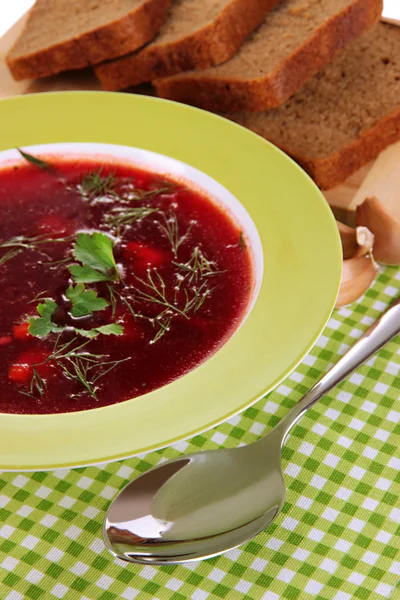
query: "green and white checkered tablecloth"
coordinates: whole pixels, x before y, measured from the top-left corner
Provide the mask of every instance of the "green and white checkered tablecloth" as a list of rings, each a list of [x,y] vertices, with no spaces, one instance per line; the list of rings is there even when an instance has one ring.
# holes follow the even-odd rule
[[[400,600],[400,336],[310,411],[292,431],[283,452],[283,468],[288,491],[284,510],[275,523],[251,542],[221,557],[185,566],[141,567],[114,560],[104,547],[101,537],[102,519],[111,499],[130,479],[154,465],[187,452],[251,443],[271,428],[320,376],[362,333],[400,292],[400,270],[389,268],[381,271],[378,280],[361,301],[334,313],[326,329],[311,352],[289,378],[265,399],[211,431],[163,450],[120,462],[94,467],[52,472],[22,473],[0,473],[0,600],[134,600],[203,600],[215,598],[265,600]]]

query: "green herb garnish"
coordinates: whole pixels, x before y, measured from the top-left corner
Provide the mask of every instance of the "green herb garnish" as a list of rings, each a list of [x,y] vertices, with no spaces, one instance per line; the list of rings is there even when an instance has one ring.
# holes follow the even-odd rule
[[[153,327],[158,328],[158,330],[154,338],[149,342],[152,344],[158,341],[164,334],[168,332],[173,319],[176,315],[170,308],[166,308],[160,312],[156,317],[150,317],[136,311],[134,309],[131,303],[124,297],[118,294],[121,300],[127,307],[130,313],[134,320],[144,320],[150,323]]]
[[[168,239],[171,245],[171,248],[175,258],[177,258],[179,248],[183,242],[187,239],[193,226],[192,222],[185,234],[180,235],[177,217],[174,213],[170,213],[167,217],[163,212],[162,214],[164,218],[164,223],[160,223],[160,227]]]
[[[60,331],[61,327],[52,322],[52,318],[58,307],[57,303],[53,300],[49,298],[46,298],[43,303],[37,304],[37,311],[40,317],[31,317],[28,322],[29,322],[28,332],[32,335],[41,338],[45,337],[51,333]]]
[[[173,264],[183,272],[178,281],[178,288],[180,288],[183,282],[191,283],[200,279],[203,279],[223,272],[216,269],[216,264],[214,261],[210,261],[200,249],[197,245],[194,249],[190,258],[186,263],[180,263],[173,260]]]
[[[22,248],[15,248],[8,250],[0,259],[0,265],[4,264],[22,252]]]
[[[145,206],[140,207],[117,208],[112,211],[106,215],[106,222],[113,226],[128,225],[141,220],[160,210],[154,206],[154,208]]]
[[[76,264],[74,264],[68,267],[76,283],[93,283],[101,281],[109,281],[113,279],[111,277],[96,270],[91,267],[87,266],[83,266]]]
[[[77,337],[59,346],[60,337],[61,333],[57,338],[51,354],[43,362],[33,366],[33,375],[28,392],[19,392],[37,399],[38,395],[43,396],[46,386],[46,382],[42,379],[37,371],[36,367],[47,363],[52,362],[62,370],[68,378],[72,379],[80,383],[84,391],[88,392],[97,401],[97,388],[96,383],[103,377],[120,364],[130,359],[130,356],[124,359],[113,361],[104,360],[107,355],[99,354],[94,354],[84,350],[86,346],[90,343],[90,339],[76,346]]]
[[[149,317],[134,310],[128,300],[119,294],[120,299],[125,303],[135,319],[144,319],[150,322],[153,327],[159,327],[156,336],[150,343],[155,343],[169,330],[173,319],[179,316],[189,319],[191,314],[195,314],[216,287],[210,288],[207,275],[215,274],[219,271],[209,271],[215,264],[207,260],[205,256],[201,255],[208,266],[204,264],[196,253],[197,260],[207,274],[203,274],[203,280],[199,279],[199,273],[190,266],[188,272],[179,279],[173,293],[168,293],[164,280],[159,272],[155,269],[147,271],[147,280],[136,277],[137,285],[132,287],[134,297],[134,301],[147,302],[158,305],[161,309],[159,314],[153,317]],[[197,277],[195,281],[184,279],[188,277]],[[183,300],[179,304],[178,299],[179,291]],[[173,300],[169,298],[173,294]],[[177,264],[182,267],[186,265]]]
[[[18,151],[24,159],[41,169],[44,170],[48,169],[51,165],[47,162],[32,155],[24,151],[19,148],[17,148]]]
[[[138,191],[138,197],[137,199],[141,200],[150,198],[165,193],[172,193],[170,192],[178,186],[174,186],[171,182],[171,185],[166,185],[163,187],[151,190],[145,191]]]
[[[74,256],[82,265],[71,265],[69,269],[76,283],[91,283],[101,281],[116,281],[119,277],[117,267],[113,253],[113,242],[107,235],[96,232],[92,234],[87,234],[83,233],[78,235],[72,251]]]
[[[80,335],[91,339],[96,338],[99,334],[108,335],[123,335],[124,329],[122,325],[115,323],[105,325],[87,330],[79,328],[74,328],[75,333]]]
[[[103,196],[117,196],[114,190],[115,182],[115,178],[113,174],[103,175],[101,169],[98,171],[94,171],[89,173],[84,176],[81,182],[77,187],[79,193],[85,198],[91,200]]]
[[[28,330],[31,335],[41,338],[45,337],[52,333],[62,333],[63,331],[70,330],[80,335],[91,339],[96,337],[100,334],[107,335],[119,335],[123,334],[124,329],[122,325],[115,323],[108,324],[87,330],[70,325],[57,325],[51,320],[59,307],[55,301],[47,297],[42,303],[38,304],[37,309],[39,317],[31,317],[29,320],[29,326]],[[71,315],[76,318],[86,316],[91,316],[94,312],[102,310],[108,306],[109,302],[103,298],[99,298],[97,294],[94,290],[86,290],[83,284],[77,284],[74,288],[71,284],[64,293],[71,303]]]
[[[70,241],[74,238],[72,236],[56,238],[50,238],[45,235],[40,235],[32,237],[27,237],[23,235],[15,236],[3,242],[0,242],[0,249],[9,249],[0,259],[0,266],[13,258],[23,251],[27,249],[36,251],[47,258],[50,258],[46,253],[41,250],[41,246],[52,243],[65,243]]]
[[[155,270],[152,272],[149,268],[147,274],[147,281],[136,276],[134,276],[140,287],[133,287],[135,297],[141,301],[147,301],[164,307],[164,309],[168,309],[184,317],[188,318],[186,312],[170,302],[167,297],[166,286],[162,276]]]
[[[34,366],[33,369],[33,375],[30,384],[29,388],[29,392],[20,391],[19,393],[35,399],[36,400],[38,396],[42,398],[44,394],[47,387],[46,381],[42,378]]]
[[[122,335],[124,331],[124,329],[122,325],[116,323],[113,323],[105,325],[95,328],[95,330],[99,333],[100,333],[104,335]]]
[[[108,284],[107,283],[107,288],[109,293],[111,309],[112,313],[112,318],[114,318],[115,317],[117,302],[116,294],[112,286]]]
[[[238,244],[239,248],[241,251],[245,249],[246,248],[246,244],[243,233],[244,232],[240,231]]]
[[[98,355],[87,353],[76,353],[72,352],[66,357],[64,361],[58,361],[59,366],[69,378],[74,380],[81,384],[85,391],[86,391],[97,401],[97,388],[96,383],[116,367],[120,364],[130,359],[130,357],[116,361],[106,361],[100,362],[102,355]]]
[[[79,317],[91,315],[93,312],[102,310],[108,306],[109,304],[107,300],[98,297],[97,293],[93,290],[86,290],[83,283],[78,283],[75,287],[69,286],[65,293],[66,297],[70,300],[72,304],[71,315],[74,317]]]

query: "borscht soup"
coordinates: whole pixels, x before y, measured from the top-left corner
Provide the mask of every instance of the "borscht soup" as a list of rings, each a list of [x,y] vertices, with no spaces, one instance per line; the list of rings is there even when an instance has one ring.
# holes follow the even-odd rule
[[[0,274],[1,286],[0,333],[0,412],[22,414],[53,414],[92,409],[132,399],[168,384],[201,364],[221,347],[237,329],[246,314],[255,288],[253,261],[247,237],[240,224],[224,206],[187,179],[158,173],[128,161],[87,154],[47,154],[20,149],[20,160],[0,165]]]

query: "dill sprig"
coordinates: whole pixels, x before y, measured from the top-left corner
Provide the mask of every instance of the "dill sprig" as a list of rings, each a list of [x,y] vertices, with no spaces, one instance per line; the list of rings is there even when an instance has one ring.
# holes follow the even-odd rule
[[[107,175],[103,175],[101,168],[100,170],[87,173],[83,177],[81,182],[77,186],[78,191],[83,198],[90,200],[103,196],[118,197],[114,189],[116,181],[114,176],[111,172]]]
[[[178,187],[175,183],[166,181],[160,182],[161,187],[156,188],[149,190],[142,190],[136,187],[133,181],[132,181],[120,187],[119,198],[122,201],[130,202],[131,201],[140,201],[154,197],[160,195],[164,193],[170,193],[175,191]]]
[[[144,320],[150,323],[153,328],[158,328],[155,336],[150,342],[150,344],[154,344],[156,342],[166,333],[170,330],[171,323],[175,315],[171,309],[167,308],[154,317],[147,316],[137,311],[135,311],[132,305],[125,296],[122,296],[118,291],[117,294],[122,302],[126,305],[130,313],[134,320]]]
[[[91,397],[97,400],[97,394],[98,386],[95,386],[97,382],[120,364],[130,359],[130,357],[115,361],[100,361],[103,355],[88,353],[79,353],[72,351],[68,355],[63,357],[64,361],[57,359],[57,363],[64,373],[71,379],[76,381],[89,393]],[[105,369],[102,367],[108,367]]]
[[[48,296],[48,290],[44,290],[44,291],[39,292],[33,299],[28,302],[28,304],[34,303],[38,301],[42,301],[46,299]]]
[[[112,312],[112,318],[114,318],[116,313],[117,300],[116,297],[117,292],[115,291],[111,285],[107,284],[107,289],[109,294],[111,310]]]
[[[168,309],[186,318],[189,318],[187,314],[177,306],[169,301],[166,294],[166,285],[163,278],[157,270],[153,269],[154,275],[149,267],[147,273],[147,281],[136,276],[135,277],[136,281],[143,287],[134,286],[133,288],[136,298],[141,301],[145,301],[162,306],[166,309]]]
[[[208,288],[208,282],[204,281],[199,287],[195,286],[191,287],[192,297],[190,297],[186,288],[184,291],[186,299],[186,303],[184,309],[185,314],[192,312],[196,313],[201,307],[205,301],[211,294],[215,288]]]
[[[106,221],[109,225],[114,226],[129,225],[135,222],[140,221],[149,216],[159,211],[157,207],[140,206],[135,208],[129,207],[130,208],[119,207],[114,209],[106,215]]]
[[[36,399],[38,396],[42,398],[44,394],[47,387],[46,381],[42,378],[34,366],[33,368],[33,376],[32,376],[29,388],[29,392],[20,391],[19,393],[30,397]]]
[[[59,237],[48,237],[45,233],[40,235],[31,237],[27,237],[23,235],[18,235],[11,238],[3,242],[0,242],[0,248],[9,248],[32,249],[36,249],[36,247],[44,244],[57,243],[66,243],[71,241],[75,236]]]
[[[56,340],[53,351],[46,361],[54,361],[63,371],[68,377],[80,383],[85,390],[97,401],[97,388],[96,383],[103,377],[120,364],[130,359],[130,357],[115,361],[107,361],[101,360],[107,356],[103,354],[96,354],[85,351],[81,351],[92,341],[88,340],[76,346],[74,346],[78,338],[74,338],[59,347],[60,334]],[[103,367],[108,367],[104,371]]]
[[[191,314],[195,314],[214,291],[215,287],[209,287],[208,275],[215,274],[222,272],[215,269],[215,264],[207,259],[198,249],[188,263],[183,265],[178,262],[178,266],[189,266],[186,275],[181,277],[174,289],[174,300],[170,300],[164,279],[156,269],[147,269],[147,280],[135,276],[138,285],[130,286],[134,296],[134,302],[147,302],[155,304],[163,308],[158,315],[149,317],[140,312],[136,311],[127,298],[118,293],[119,298],[128,308],[133,318],[145,320],[151,323],[152,327],[157,327],[157,333],[150,343],[156,343],[165,333],[169,331],[173,320],[179,316],[189,319]]]
[[[22,248],[14,248],[9,250],[1,257],[0,258],[0,266],[4,264],[22,252]]]
[[[139,199],[141,200],[146,199],[163,194],[164,193],[169,193],[173,190],[175,190],[175,188],[174,184],[170,184],[172,185],[165,185],[164,187],[158,188],[152,190],[144,191],[139,191]]]
[[[71,257],[65,257],[65,258],[57,260],[44,262],[40,263],[43,264],[44,266],[51,267],[56,267],[60,266],[65,265],[68,263],[71,263],[72,261]]]
[[[207,278],[214,275],[222,273],[223,271],[218,270],[215,262],[208,259],[197,245],[193,250],[191,257],[186,263],[182,263],[175,261],[172,263],[180,269],[183,273],[179,280],[179,288],[183,281],[190,283],[197,280]]]
[[[37,236],[29,237],[22,235],[13,236],[13,237],[3,242],[0,242],[0,249],[9,249],[0,259],[0,266],[20,254],[24,250],[35,250],[47,258],[51,258],[46,253],[41,250],[41,246],[44,245],[54,243],[65,243],[70,242],[73,238],[73,236],[55,238],[51,237],[49,238],[45,233]]]
[[[188,237],[193,226],[192,222],[186,232],[182,235],[180,235],[178,221],[175,213],[170,212],[167,218],[166,213],[162,213],[163,220],[164,218],[164,223],[158,223],[161,229],[168,239],[171,245],[171,248],[175,258],[177,258],[178,254],[179,247],[183,244]]]
[[[44,395],[46,388],[46,382],[39,374],[36,368],[47,363],[52,362],[63,371],[67,377],[79,383],[83,389],[81,393],[85,391],[89,393],[91,397],[97,400],[97,393],[98,389],[97,382],[120,364],[130,359],[129,357],[120,360],[112,361],[103,360],[108,355],[91,353],[84,350],[91,340],[75,345],[79,338],[74,338],[60,346],[61,333],[56,339],[52,352],[44,361],[33,366],[33,374],[29,388],[29,393],[21,391],[20,393],[32,397],[36,399]]]

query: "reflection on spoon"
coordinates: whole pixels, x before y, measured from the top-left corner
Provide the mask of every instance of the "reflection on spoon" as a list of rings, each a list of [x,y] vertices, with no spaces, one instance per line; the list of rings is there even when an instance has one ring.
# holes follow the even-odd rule
[[[173,564],[210,557],[236,547],[264,530],[279,515],[285,500],[285,488],[281,470],[281,448],[291,428],[314,403],[365,361],[400,331],[400,301],[398,300],[383,315],[281,421],[268,435],[251,445],[239,448],[202,452],[186,456],[152,469],[126,486],[115,499],[107,512],[103,532],[106,545],[113,554],[121,559],[140,564]]]

